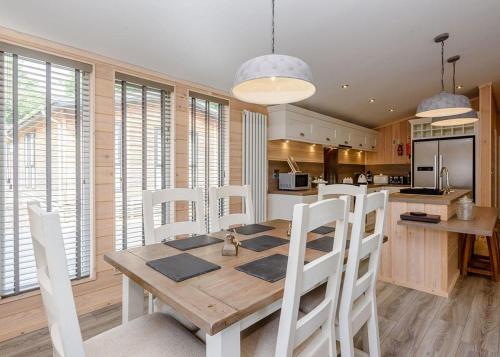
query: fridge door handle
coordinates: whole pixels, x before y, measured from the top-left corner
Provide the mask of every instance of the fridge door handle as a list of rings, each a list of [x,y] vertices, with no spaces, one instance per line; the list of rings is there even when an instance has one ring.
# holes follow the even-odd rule
[[[434,188],[436,189],[438,188],[437,183],[437,179],[438,175],[437,171],[438,167],[438,159],[437,155],[434,155],[434,164],[433,169],[434,167]]]
[[[437,174],[439,186],[440,186],[439,189],[443,189],[442,184],[442,180],[440,180],[440,170],[442,169],[443,165],[443,156],[441,155],[439,155],[439,164]]]

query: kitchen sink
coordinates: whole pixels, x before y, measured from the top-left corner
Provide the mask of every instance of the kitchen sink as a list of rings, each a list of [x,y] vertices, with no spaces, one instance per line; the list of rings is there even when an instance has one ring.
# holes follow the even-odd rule
[[[431,195],[443,195],[444,191],[439,189],[425,188],[404,188],[400,190],[400,193],[407,194],[412,194]]]

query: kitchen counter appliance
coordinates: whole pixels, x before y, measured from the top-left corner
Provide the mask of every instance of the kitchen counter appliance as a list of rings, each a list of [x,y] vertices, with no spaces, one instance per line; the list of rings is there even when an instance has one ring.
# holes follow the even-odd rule
[[[279,190],[290,190],[294,191],[301,190],[309,190],[311,187],[311,181],[308,173],[302,173],[299,168],[293,157],[289,156],[288,155],[287,162],[292,172],[286,173],[280,173],[278,179],[278,186]]]
[[[310,181],[308,173],[302,173],[296,172],[298,173],[289,172],[291,173],[279,173],[279,190],[308,190],[311,188]]]
[[[442,180],[444,179],[439,175],[444,167],[448,170],[449,183],[452,189],[471,189],[474,200],[475,186],[475,144],[473,136],[456,138],[432,139],[417,140],[413,141],[412,172],[412,187],[417,188],[431,188],[437,190],[443,189]]]

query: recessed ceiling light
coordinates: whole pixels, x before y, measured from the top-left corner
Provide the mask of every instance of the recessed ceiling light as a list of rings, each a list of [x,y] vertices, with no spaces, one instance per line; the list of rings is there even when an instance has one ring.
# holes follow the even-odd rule
[[[394,108],[390,108],[389,111],[389,112],[393,112],[396,110]]]
[[[347,89],[349,86],[349,84],[342,84],[341,87],[343,89]]]
[[[463,87],[463,86],[459,84],[459,85],[456,86],[457,89],[462,89]]]
[[[375,99],[374,98],[370,98],[369,101],[369,103],[374,103],[375,101]]]

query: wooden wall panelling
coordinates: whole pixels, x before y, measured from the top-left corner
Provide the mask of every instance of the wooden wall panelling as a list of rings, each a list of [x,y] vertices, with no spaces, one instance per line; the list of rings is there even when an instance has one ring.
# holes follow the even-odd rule
[[[312,144],[294,141],[282,140],[273,140],[268,142],[268,160],[277,161],[286,161],[289,155],[293,157],[296,162],[310,162],[323,163],[324,159],[323,146],[318,144]]]
[[[477,204],[483,206],[491,206],[495,204],[495,199],[497,192],[496,184],[497,170],[498,170],[496,160],[498,153],[496,152],[497,148],[497,139],[498,135],[497,130],[497,110],[495,100],[493,94],[493,88],[491,83],[479,86],[479,111],[480,115],[479,128],[479,147],[478,174],[481,179],[477,181]]]
[[[396,122],[377,128],[379,133],[378,135],[377,152],[366,152],[366,163],[369,165],[394,164],[409,164],[410,162],[406,150],[406,143],[410,143],[410,125],[407,118],[405,118]],[[402,144],[404,152],[403,156],[397,156],[397,148],[398,144]]]
[[[365,156],[366,152],[354,149],[337,149],[339,150],[338,157],[338,163],[341,164],[347,164],[364,165],[365,163]]]
[[[230,124],[230,148],[235,150],[230,150],[230,183],[241,184],[241,112],[246,109],[267,114],[266,108],[241,102],[228,97],[226,93],[207,87],[180,80],[175,80],[166,75],[131,65],[112,59],[31,36],[25,35],[0,27],[0,41],[11,43],[73,59],[94,65],[92,85],[93,95],[92,99],[94,130],[94,242],[93,247],[94,277],[73,282],[73,289],[78,313],[82,314],[117,303],[121,301],[121,275],[115,273],[111,266],[101,260],[104,254],[115,249],[114,191],[114,76],[116,71],[126,73],[151,80],[175,85],[175,92],[173,97],[174,109],[174,139],[175,185],[179,187],[187,187],[188,163],[187,157],[188,137],[188,91],[193,90],[210,95],[221,96],[229,99],[231,111]],[[46,326],[45,312],[43,308],[39,291],[33,291],[21,295],[0,299],[0,341]],[[177,219],[187,218],[187,206],[180,204],[176,213]]]

